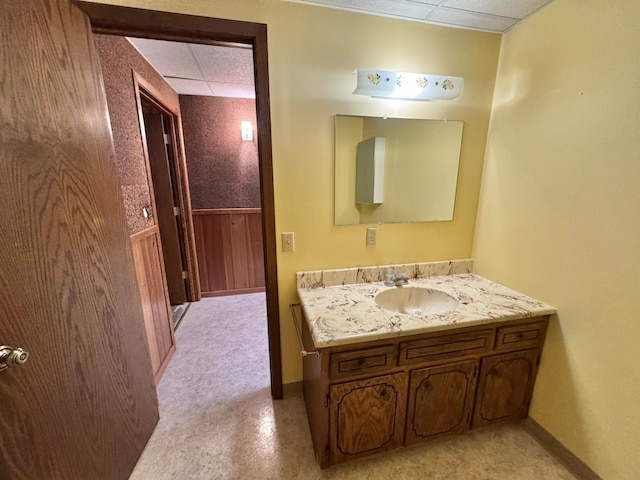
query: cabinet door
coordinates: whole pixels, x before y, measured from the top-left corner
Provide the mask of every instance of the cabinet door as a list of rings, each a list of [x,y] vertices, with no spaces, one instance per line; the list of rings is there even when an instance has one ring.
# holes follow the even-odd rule
[[[406,398],[406,373],[388,375],[330,386],[330,463],[335,463],[395,448],[401,446],[403,441]]]
[[[410,376],[410,380],[405,443],[408,445],[447,435],[463,433],[469,429],[470,419],[475,393],[478,362],[474,360],[450,365],[412,370]]]
[[[482,359],[481,369],[478,384],[478,391],[473,423],[473,428],[477,427],[511,421],[527,417],[529,405],[537,371],[538,350],[527,350],[520,352],[491,356]]]

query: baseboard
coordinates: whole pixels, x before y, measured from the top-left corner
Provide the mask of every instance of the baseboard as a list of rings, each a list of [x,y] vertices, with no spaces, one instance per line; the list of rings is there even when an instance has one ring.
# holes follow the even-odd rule
[[[203,291],[201,294],[202,297],[214,297],[234,295],[253,293],[260,293],[266,291],[264,286],[262,287],[256,287],[240,289],[225,290],[206,292]]]
[[[300,381],[299,382],[295,382],[291,383],[283,384],[283,396],[287,396],[300,395],[302,394],[302,387],[303,383],[304,382]]]
[[[581,480],[603,480],[581,460],[571,452],[561,443],[532,418],[526,418],[520,423],[525,430],[532,435],[537,442],[557,459],[574,475]]]

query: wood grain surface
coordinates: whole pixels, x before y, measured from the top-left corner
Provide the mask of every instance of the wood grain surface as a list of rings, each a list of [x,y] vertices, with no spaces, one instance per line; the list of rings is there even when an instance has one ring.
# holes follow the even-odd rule
[[[143,313],[155,382],[157,386],[176,348],[174,334],[171,317],[165,271],[162,259],[161,241],[157,225],[151,227],[131,236],[131,243],[136,273],[142,304]]]
[[[463,433],[469,429],[471,412],[473,407],[478,362],[474,360],[456,364],[413,370],[410,374],[410,379],[405,444],[407,445],[443,436]]]
[[[476,406],[473,422],[473,427],[477,427],[516,420],[527,416],[529,405],[537,371],[538,350],[525,350],[527,351],[492,356],[483,358],[478,383]]]
[[[204,296],[218,292],[228,294],[254,289],[261,290],[265,285],[261,229],[261,209],[244,209],[194,210],[193,215],[195,238],[202,292]]]
[[[403,442],[406,401],[406,375],[402,373],[334,385],[330,387],[331,415],[330,439],[331,451],[331,462],[334,463],[399,447]]]
[[[27,349],[31,355],[26,365],[0,374],[1,419],[0,424],[0,470],[3,480],[62,479],[127,479],[158,420],[157,402],[120,189],[116,175],[106,103],[97,56],[86,16],[67,0],[28,0],[0,3],[0,55],[3,67],[0,84],[0,231],[0,342]]]

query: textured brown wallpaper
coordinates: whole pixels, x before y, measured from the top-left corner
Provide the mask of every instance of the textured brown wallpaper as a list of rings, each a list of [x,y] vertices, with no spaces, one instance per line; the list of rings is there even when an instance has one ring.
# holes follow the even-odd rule
[[[179,95],[192,206],[193,209],[238,208],[260,208],[259,170],[257,145],[255,100],[245,99]],[[251,120],[254,132],[254,141],[241,141],[241,121]]]
[[[133,234],[154,224],[153,219],[145,219],[142,213],[143,207],[151,205],[138,117],[136,107],[132,76],[133,69],[153,86],[171,100],[171,107],[179,108],[178,95],[124,37],[105,35],[93,35],[100,58],[113,134],[117,166],[127,218],[129,233]]]

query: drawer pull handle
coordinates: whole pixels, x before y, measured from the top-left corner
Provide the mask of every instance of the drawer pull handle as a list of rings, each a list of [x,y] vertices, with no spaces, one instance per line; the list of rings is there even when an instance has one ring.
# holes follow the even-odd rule
[[[369,367],[369,365],[366,359],[364,359],[364,358],[360,360],[359,363],[360,368],[364,369]]]

